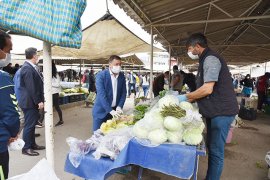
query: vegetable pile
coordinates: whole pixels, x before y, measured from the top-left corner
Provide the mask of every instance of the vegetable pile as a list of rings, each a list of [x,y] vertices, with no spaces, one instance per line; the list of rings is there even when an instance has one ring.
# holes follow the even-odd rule
[[[200,144],[203,139],[202,133],[205,127],[201,116],[198,111],[191,103],[187,102],[183,102],[179,103],[178,99],[173,95],[166,95],[162,97],[152,109],[148,110],[145,114],[133,127],[133,133],[135,137],[142,139],[146,139],[150,141],[152,145],[158,145],[166,142],[178,144],[183,143],[183,142],[189,145],[196,145]]]
[[[115,118],[105,121],[107,122],[102,123],[100,127],[101,132],[106,135],[107,134],[115,130],[120,129],[126,127],[127,127],[134,124],[133,117],[133,115],[121,115],[119,119],[113,119]]]

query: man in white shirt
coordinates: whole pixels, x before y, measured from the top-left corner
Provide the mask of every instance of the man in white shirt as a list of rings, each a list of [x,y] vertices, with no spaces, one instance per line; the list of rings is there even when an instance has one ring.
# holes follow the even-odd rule
[[[94,131],[100,128],[100,125],[113,117],[119,117],[123,113],[122,109],[124,105],[126,98],[126,83],[124,73],[121,72],[121,57],[114,55],[109,58],[109,68],[105,70],[98,73],[96,77],[96,87],[97,93],[96,100],[94,105],[92,115],[93,113],[93,131]]]

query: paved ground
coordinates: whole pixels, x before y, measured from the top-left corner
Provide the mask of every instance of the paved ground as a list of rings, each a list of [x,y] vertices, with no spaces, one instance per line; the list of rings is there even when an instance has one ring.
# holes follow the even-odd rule
[[[222,180],[238,180],[242,179],[249,180],[262,180],[267,178],[267,167],[264,159],[266,152],[270,150],[270,116],[260,115],[256,121],[245,121],[245,125],[243,128],[235,130],[233,136],[233,143],[226,146],[225,165],[222,177]],[[64,109],[63,114],[65,123],[64,126],[55,128],[55,170],[58,177],[62,180],[79,180],[83,179],[65,172],[64,171],[64,162],[69,149],[65,141],[66,138],[70,136],[80,139],[86,139],[90,137],[91,133],[91,126],[92,122],[91,115],[91,108],[86,108],[82,106],[77,106],[72,108]],[[45,156],[45,151],[40,151],[41,155],[37,157],[31,157],[23,155],[19,152],[10,152],[10,177],[29,171],[37,162]],[[155,180],[163,179],[170,180],[176,180],[177,178],[172,177],[159,173],[148,170],[144,170],[144,179]],[[125,176],[117,174],[112,176],[109,180],[135,180],[138,168],[134,167],[131,173]],[[203,179],[204,176],[207,169],[207,157],[200,158],[199,173],[199,180]],[[39,145],[45,145],[44,136],[44,128],[37,129],[37,133],[41,133],[41,137],[36,138]],[[128,99],[124,110],[127,111],[133,107],[132,99]],[[57,122],[58,118],[56,114],[54,114],[55,122]]]

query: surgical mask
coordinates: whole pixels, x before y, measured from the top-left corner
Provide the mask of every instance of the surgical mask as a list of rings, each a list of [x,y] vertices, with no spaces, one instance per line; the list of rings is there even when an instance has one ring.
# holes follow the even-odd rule
[[[118,74],[121,70],[121,66],[112,66],[111,71],[116,74]]]
[[[6,54],[6,58],[4,59],[0,59],[0,67],[6,67],[11,61],[11,55],[7,53]]]
[[[187,53],[190,58],[194,60],[199,59],[199,56],[197,55],[192,54],[192,52],[190,51]]]

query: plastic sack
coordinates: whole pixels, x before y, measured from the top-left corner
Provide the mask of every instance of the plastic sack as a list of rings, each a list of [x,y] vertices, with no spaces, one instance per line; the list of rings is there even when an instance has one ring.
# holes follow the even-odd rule
[[[91,151],[96,150],[103,136],[102,136],[100,131],[96,131],[92,137],[85,141],[79,140],[75,138],[71,137],[67,137],[66,141],[70,147],[69,159],[72,165],[76,168],[80,165],[81,161],[84,157],[87,154]]]
[[[131,127],[125,127],[127,128],[123,128],[116,130],[118,131],[113,131],[103,137],[102,140],[96,150],[92,155],[93,155],[95,159],[99,159],[102,157],[109,157],[113,160],[117,158],[117,157],[121,151],[128,143],[133,137],[131,133]]]
[[[60,180],[56,175],[53,169],[45,158],[44,158],[38,162],[30,171],[24,174],[7,179],[9,180]]]
[[[265,159],[269,167],[270,165],[270,151],[268,152],[267,153]]]
[[[25,143],[22,139],[18,139],[13,142],[9,144],[8,149],[11,151],[15,151],[22,150],[23,146],[24,148]]]

